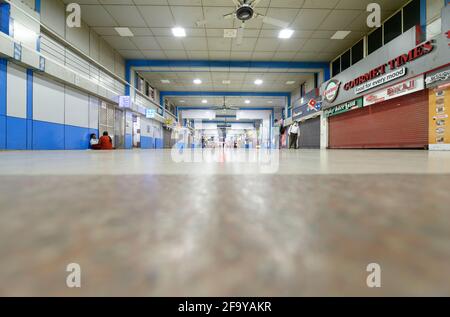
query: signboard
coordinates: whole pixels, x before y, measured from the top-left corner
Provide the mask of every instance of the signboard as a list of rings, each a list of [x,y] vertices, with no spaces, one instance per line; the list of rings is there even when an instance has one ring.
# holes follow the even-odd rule
[[[330,80],[327,84],[325,90],[323,94],[324,99],[328,102],[331,103],[336,99],[339,93],[339,89],[341,84],[339,81],[335,80]]]
[[[151,119],[155,118],[156,114],[156,110],[154,109],[146,109],[146,118],[150,118]]]
[[[445,83],[450,82],[450,67],[447,67],[446,69],[431,73],[427,74],[425,81],[427,88],[428,88],[440,85]]]
[[[402,67],[402,68],[386,74],[380,77],[367,82],[355,88],[355,94],[359,94],[363,92],[385,84],[392,81],[402,77],[406,75],[407,71],[406,67]]]
[[[305,95],[301,100],[302,104],[300,106],[293,109],[293,117],[297,119],[298,118],[307,116],[317,112],[321,110],[322,108],[322,99],[319,95],[318,89],[313,89],[313,90]]]
[[[388,100],[402,96],[419,91],[424,89],[424,82],[423,75],[416,77],[394,85],[389,87],[364,96],[364,105],[367,106],[382,102]]]
[[[450,113],[450,87],[444,88],[437,87],[437,88],[429,90],[429,150],[450,150],[450,121],[449,117]]]
[[[43,56],[40,56],[39,65],[39,70],[41,71],[45,71],[46,60],[45,59]]]
[[[336,106],[332,107],[328,109],[324,110],[324,113],[325,117],[329,117],[344,113],[355,109],[361,108],[364,106],[363,102],[363,98],[359,98],[352,101]]]
[[[398,69],[404,65],[413,61],[432,52],[434,48],[432,41],[428,41],[418,46],[417,46],[408,52],[388,61],[387,63],[383,64],[356,78],[351,81],[347,82],[344,86],[344,90],[350,90],[351,88],[359,86],[381,76],[386,74],[387,68],[388,68],[392,71]]]
[[[130,96],[119,96],[119,107],[122,108],[130,108],[131,104],[131,100]]]
[[[16,43],[15,41],[14,46],[14,59],[21,61],[22,57],[22,45],[20,43]]]

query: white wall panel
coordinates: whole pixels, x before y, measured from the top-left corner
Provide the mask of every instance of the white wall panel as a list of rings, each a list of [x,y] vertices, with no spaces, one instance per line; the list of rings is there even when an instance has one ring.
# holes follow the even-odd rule
[[[33,83],[33,119],[35,120],[46,121],[55,123],[64,124],[65,115],[64,114],[65,92],[64,85],[51,80],[46,79],[38,75],[35,75]]]
[[[26,69],[10,62],[8,63],[7,74],[7,115],[20,118],[26,118],[26,95],[27,97]]]
[[[98,129],[99,125],[99,99],[95,97],[91,96],[89,98],[89,128],[94,129]]]
[[[147,137],[153,137],[152,125],[151,120],[141,117],[141,135]]]
[[[82,93],[78,92],[72,88],[66,87],[65,94],[65,124],[75,126],[89,128],[89,98],[87,94]]]
[[[41,2],[41,22],[63,37],[65,36],[65,7],[64,3],[58,0],[45,0]]]
[[[130,134],[131,136],[132,132],[133,123],[132,118],[132,112],[127,111],[125,117],[125,124],[126,122],[125,132],[126,134]]]
[[[80,28],[69,28],[66,23],[66,40],[86,54],[89,54],[90,48],[89,50],[90,40],[90,33],[89,28],[83,21]]]

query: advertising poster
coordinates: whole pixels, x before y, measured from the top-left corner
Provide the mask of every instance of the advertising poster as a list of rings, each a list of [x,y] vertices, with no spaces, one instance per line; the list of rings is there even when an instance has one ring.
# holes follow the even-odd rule
[[[429,145],[430,150],[450,150],[450,122],[449,118],[450,112],[450,85],[443,85],[429,90]]]

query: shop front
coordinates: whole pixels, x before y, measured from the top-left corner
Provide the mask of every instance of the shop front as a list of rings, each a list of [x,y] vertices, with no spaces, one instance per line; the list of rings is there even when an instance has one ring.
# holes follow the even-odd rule
[[[447,123],[450,93],[448,90],[447,81],[443,82],[442,78],[448,78],[445,67],[450,63],[448,45],[444,32],[433,39],[418,44],[415,31],[411,29],[323,85],[321,91],[324,101],[323,107],[324,115],[328,120],[328,147],[335,149],[350,149],[411,148],[409,149],[446,148],[450,142],[450,132],[445,127]],[[443,12],[443,20],[449,13],[446,8]],[[444,67],[441,71],[430,71]]]
[[[446,67],[427,74],[425,81],[428,89],[429,107],[429,150],[450,150],[450,121],[449,117],[450,113],[450,67]]]
[[[313,90],[304,97],[303,98],[303,103],[298,107],[293,109],[293,120],[299,122],[300,133],[298,140],[298,147],[306,149],[317,149],[321,148],[321,129],[322,107],[322,103],[318,94],[318,90]]]
[[[326,115],[329,119],[329,148],[412,148],[423,149],[428,146],[428,94],[424,89],[423,75],[377,91],[341,105],[326,110]]]

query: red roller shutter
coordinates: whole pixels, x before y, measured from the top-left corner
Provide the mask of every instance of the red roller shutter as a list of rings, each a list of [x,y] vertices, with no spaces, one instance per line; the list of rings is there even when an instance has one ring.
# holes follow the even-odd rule
[[[425,148],[428,144],[428,93],[426,89],[422,91],[352,111],[329,118],[329,148]]]

